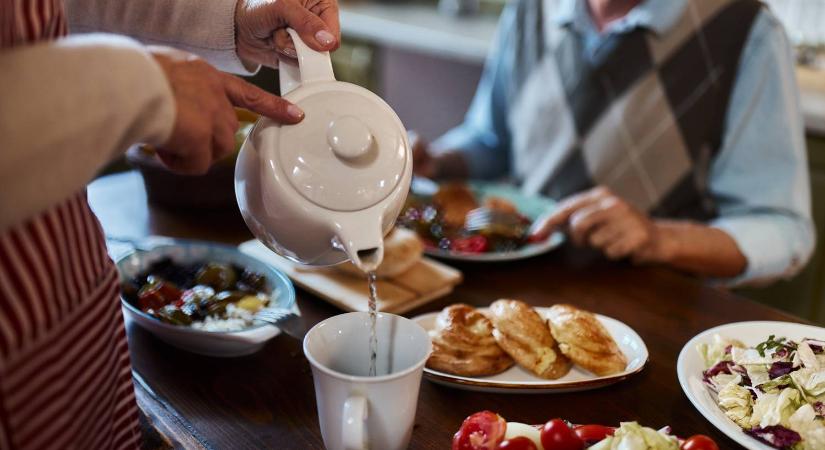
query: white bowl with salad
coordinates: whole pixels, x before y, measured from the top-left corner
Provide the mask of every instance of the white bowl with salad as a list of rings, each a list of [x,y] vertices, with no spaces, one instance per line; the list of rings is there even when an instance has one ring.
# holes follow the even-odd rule
[[[117,262],[122,284],[121,298],[125,319],[136,323],[162,340],[176,347],[198,354],[220,357],[233,357],[251,354],[261,349],[266,342],[279,334],[280,329],[255,319],[255,314],[265,308],[295,309],[295,292],[291,282],[282,272],[231,247],[212,243],[171,239],[165,239],[146,248],[136,249],[120,257]]]
[[[825,449],[825,329],[815,326],[782,322],[736,322],[712,328],[694,337],[682,349],[676,366],[681,387],[695,407],[718,429],[746,448],[759,450],[780,449],[806,450]]]

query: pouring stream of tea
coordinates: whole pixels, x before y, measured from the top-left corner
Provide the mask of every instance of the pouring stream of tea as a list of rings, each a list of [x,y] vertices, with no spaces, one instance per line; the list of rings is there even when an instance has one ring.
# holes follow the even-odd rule
[[[375,270],[368,273],[369,295],[369,301],[368,305],[369,309],[370,328],[370,340],[369,344],[370,352],[370,361],[369,376],[376,376],[377,344],[376,326],[377,312],[377,289],[376,282],[377,278]]]

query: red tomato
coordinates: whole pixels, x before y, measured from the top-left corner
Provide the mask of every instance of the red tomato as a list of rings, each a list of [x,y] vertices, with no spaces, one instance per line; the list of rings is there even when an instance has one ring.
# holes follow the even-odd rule
[[[485,253],[489,248],[489,243],[486,237],[479,235],[454,239],[450,247],[454,251],[466,253]]]
[[[694,435],[686,440],[681,446],[681,450],[719,450],[719,448],[713,439],[707,436],[703,435]]]
[[[141,310],[145,312],[149,310],[156,310],[161,308],[166,305],[166,301],[157,289],[148,289],[150,290],[141,291],[138,298],[138,305]]]
[[[584,448],[584,443],[564,421],[560,419],[552,419],[545,424],[541,432],[541,441],[545,450],[580,450]]]
[[[458,432],[454,435],[452,446],[452,450],[497,450],[498,445],[502,442],[505,434],[507,425],[505,419],[495,413],[488,411],[483,411],[474,414],[466,418]]]
[[[497,450],[537,450],[536,446],[528,437],[519,436],[502,442],[498,445]]]
[[[615,432],[615,428],[598,425],[582,425],[574,427],[574,432],[578,438],[586,443],[591,444],[602,441],[608,436],[612,436]]]

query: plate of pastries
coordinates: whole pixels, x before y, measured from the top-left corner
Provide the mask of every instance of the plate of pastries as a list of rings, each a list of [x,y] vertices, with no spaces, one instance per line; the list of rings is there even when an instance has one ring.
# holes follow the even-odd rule
[[[425,376],[436,383],[472,390],[507,393],[533,393],[570,392],[597,388],[619,382],[641,371],[647,362],[649,355],[646,345],[634,330],[620,321],[566,304],[559,304],[548,307],[533,307],[519,300],[502,299],[496,301],[486,308],[477,308],[464,304],[453,304],[438,312],[421,315],[413,319],[429,332],[433,345],[433,352],[426,364]]]
[[[478,182],[470,183],[454,182],[439,184],[426,179],[416,178],[413,183],[412,191],[405,207],[398,219],[399,226],[415,231],[424,245],[425,254],[439,258],[468,261],[507,261],[523,259],[543,254],[559,246],[563,241],[563,235],[557,232],[545,240],[531,240],[530,233],[533,223],[540,217],[556,208],[556,202],[549,198],[537,195],[527,195],[512,185]]]

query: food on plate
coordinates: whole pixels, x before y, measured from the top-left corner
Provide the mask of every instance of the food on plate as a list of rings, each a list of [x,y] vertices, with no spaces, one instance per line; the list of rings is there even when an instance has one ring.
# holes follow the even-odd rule
[[[145,271],[122,285],[123,295],[127,302],[153,317],[166,323],[210,331],[237,331],[252,326],[254,314],[268,306],[273,295],[264,276],[235,265],[217,262],[205,262],[193,264],[178,264],[168,257],[155,262]]]
[[[825,340],[807,338],[796,341],[770,335],[765,341],[750,347],[737,340],[715,335],[712,343],[699,345],[697,349],[703,357],[705,364],[703,379],[721,410],[747,434],[775,448],[800,450],[825,449],[825,357]]]
[[[380,278],[393,278],[402,274],[410,269],[421,260],[423,253],[423,245],[417,234],[410,230],[402,228],[394,228],[384,239],[384,256],[381,264],[376,271],[376,275]],[[337,270],[360,279],[364,279],[364,272],[349,261],[335,266]]]
[[[506,199],[501,197],[491,196],[484,200],[483,206],[491,210],[506,213],[514,214],[518,214],[519,212],[517,208],[513,203]]]
[[[445,226],[453,228],[460,228],[464,226],[466,215],[471,211],[477,208],[479,205],[472,191],[465,184],[459,183],[449,183],[441,186],[432,199],[433,204],[441,214],[442,220]]]
[[[626,370],[627,359],[606,329],[592,313],[567,305],[557,305],[550,308],[550,320],[546,320],[533,308],[519,300],[502,299],[491,304],[489,310],[483,313],[468,305],[458,304],[447,307],[438,315],[434,329],[430,331],[433,342],[433,354],[427,364],[427,368],[461,376],[482,376],[500,373],[516,363],[538,377],[553,380],[563,377],[577,364],[599,376],[611,375]]]
[[[466,418],[463,422],[458,432],[454,435],[451,450],[496,450],[499,444],[504,440],[507,424],[504,418],[495,413],[488,411],[483,411],[474,414]]]
[[[494,329],[492,333],[496,341],[515,361],[541,378],[552,379],[557,379],[565,375],[570,371],[572,364],[570,360],[560,352],[557,344],[546,323],[532,307],[518,300],[498,300],[491,305],[489,316],[492,322]]]
[[[635,422],[624,422],[617,428],[607,427],[599,425],[585,425],[575,426],[561,419],[552,419],[543,425],[537,426],[514,422],[508,422],[498,414],[490,411],[481,411],[466,418],[453,438],[452,450],[506,450],[510,449],[525,450],[580,450],[586,448],[597,450],[718,450],[716,443],[706,436],[697,435],[683,441],[672,435],[669,427],[658,430],[642,426]]]
[[[537,448],[533,441],[523,436],[519,436],[511,439],[507,439],[503,441],[498,445],[497,450],[537,450]]]
[[[574,427],[574,432],[578,438],[582,440],[587,445],[591,445],[604,439],[609,436],[613,436],[615,432],[615,428],[598,425],[582,425]]]
[[[559,419],[552,419],[543,426],[540,433],[540,438],[541,446],[546,449],[563,450],[580,450],[584,447],[584,443],[575,433],[572,427],[566,421]]]
[[[561,352],[578,365],[600,376],[610,375],[624,371],[627,365],[627,359],[609,333],[594,314],[577,308],[571,305],[561,304],[550,308],[548,315],[553,336],[558,342]]]
[[[513,359],[504,352],[493,337],[493,326],[489,319],[472,307],[464,304],[457,304],[445,308],[439,315],[436,321],[436,328],[430,332],[433,347],[433,351],[426,364],[431,369],[463,376],[482,376],[498,374],[514,364]]]
[[[644,427],[635,422],[626,422],[621,424],[619,428],[614,431],[613,435],[606,438],[589,447],[592,450],[648,450],[680,450],[679,440],[674,436],[670,435],[667,429],[658,431],[648,427]]]
[[[442,184],[437,193],[430,198],[420,197],[411,197],[406,208],[399,218],[398,222],[400,226],[416,231],[426,247],[458,253],[477,254],[492,252],[505,252],[517,250],[528,243],[528,236],[531,220],[521,214],[512,202],[499,197],[487,197],[481,206],[479,200],[468,186],[460,183]]]

